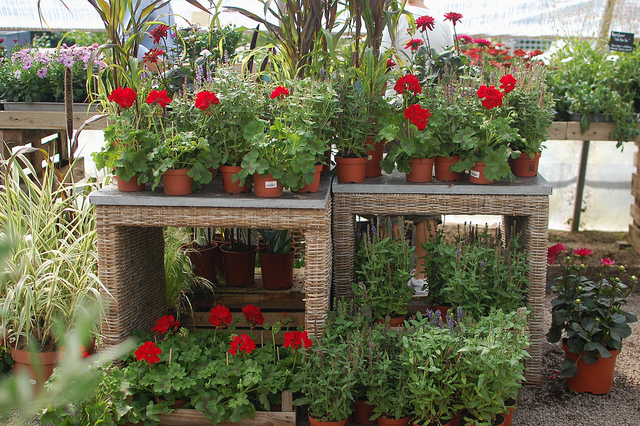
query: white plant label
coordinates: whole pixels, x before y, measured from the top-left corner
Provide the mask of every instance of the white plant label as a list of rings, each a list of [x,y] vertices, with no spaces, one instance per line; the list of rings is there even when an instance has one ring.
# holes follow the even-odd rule
[[[277,188],[278,184],[278,182],[276,181],[265,181],[265,187],[266,189],[270,189]]]
[[[474,178],[479,178],[480,176],[480,172],[475,170],[471,170],[470,172],[470,176]]]
[[[372,155],[368,155],[368,160],[372,160],[373,159]]]

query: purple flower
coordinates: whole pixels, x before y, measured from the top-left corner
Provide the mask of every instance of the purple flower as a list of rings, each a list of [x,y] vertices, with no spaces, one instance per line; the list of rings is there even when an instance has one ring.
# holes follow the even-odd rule
[[[202,84],[203,76],[203,69],[202,65],[198,65],[196,69],[195,79],[197,85],[201,85]]]
[[[46,77],[48,72],[48,68],[47,67],[43,67],[37,71],[37,76],[40,78],[44,78]]]
[[[24,70],[28,70],[32,67],[33,63],[33,58],[31,57],[27,57],[23,62],[23,68]]]
[[[21,71],[20,70],[16,70],[14,73],[14,78],[16,79],[20,79],[21,75]]]

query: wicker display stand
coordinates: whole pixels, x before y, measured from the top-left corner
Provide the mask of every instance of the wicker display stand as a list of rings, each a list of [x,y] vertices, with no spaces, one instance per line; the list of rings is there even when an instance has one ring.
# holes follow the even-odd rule
[[[105,345],[114,345],[126,339],[132,330],[149,330],[166,310],[165,292],[163,227],[216,227],[294,229],[302,229],[306,241],[305,296],[305,327],[310,333],[317,334],[327,315],[330,295],[332,247],[331,242],[331,206],[330,195],[331,177],[322,179],[320,190],[317,194],[295,194],[287,192],[283,197],[275,199],[260,199],[251,194],[228,195],[223,193],[220,182],[215,182],[189,196],[179,197],[165,196],[160,188],[153,192],[149,189],[136,193],[119,192],[113,184],[90,195],[90,202],[96,205],[99,265],[99,276],[112,297],[101,330]]]
[[[434,181],[428,184],[408,184],[403,174],[396,173],[371,179],[362,184],[341,184],[336,181],[333,185],[333,240],[334,252],[340,254],[334,258],[333,289],[336,296],[350,296],[354,276],[355,234],[355,215],[405,215],[409,214],[430,215],[456,214],[461,215],[503,215],[502,225],[505,237],[514,228],[521,236],[521,242],[530,254],[528,305],[532,312],[529,324],[531,344],[529,351],[532,357],[527,363],[526,379],[529,384],[539,386],[541,382],[542,350],[544,335],[541,311],[545,309],[546,269],[546,254],[548,239],[549,196],[552,188],[541,176],[533,178],[518,178],[515,182],[489,185],[471,185],[466,180],[455,184]]]

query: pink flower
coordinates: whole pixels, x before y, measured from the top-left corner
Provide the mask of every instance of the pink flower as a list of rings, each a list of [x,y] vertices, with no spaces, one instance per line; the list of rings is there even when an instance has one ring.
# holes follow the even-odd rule
[[[463,41],[465,43],[463,44],[468,44],[473,43],[473,39],[472,37],[468,35],[462,34],[463,35],[458,35],[457,38],[459,41]]]
[[[416,28],[421,30],[423,32],[427,30],[433,31],[435,26],[435,20],[433,17],[429,16],[421,16],[415,21],[416,27]]]
[[[473,43],[477,44],[481,46],[488,47],[491,45],[491,41],[484,39],[475,39],[474,38]]]
[[[581,249],[576,249],[572,252],[579,257],[585,257],[590,255],[594,252],[592,250],[585,248],[579,248]]]
[[[444,16],[445,20],[450,20],[454,26],[455,27],[457,22],[459,22],[463,16],[462,14],[453,12],[447,12],[449,13],[445,13]]]
[[[391,68],[397,65],[392,59],[387,59],[387,68]]]
[[[565,251],[565,247],[562,243],[558,243],[548,248],[547,255],[547,263],[550,265],[554,264],[557,257],[561,252]]]
[[[423,44],[423,40],[419,39],[410,39],[405,45],[404,49],[406,49],[410,48],[412,52],[413,51],[418,50],[419,47]]]
[[[601,259],[602,266],[607,267],[611,266],[615,264],[615,261],[614,261],[609,258],[601,258],[600,261]]]

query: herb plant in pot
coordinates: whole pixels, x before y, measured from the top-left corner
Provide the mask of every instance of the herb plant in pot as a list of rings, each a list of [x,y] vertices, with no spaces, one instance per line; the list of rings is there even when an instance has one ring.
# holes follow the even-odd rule
[[[265,247],[258,252],[262,273],[263,285],[265,289],[275,290],[282,289],[287,289],[293,287],[293,277],[295,250],[292,246],[292,232],[288,230],[259,229],[259,232]]]
[[[419,103],[419,96],[422,92],[422,88],[417,78],[412,74],[408,74],[399,78],[394,88],[398,94],[403,95],[402,114],[399,110],[391,119],[396,122],[386,127],[383,133],[388,139],[399,138],[399,144],[392,147],[388,155],[383,161],[384,168],[387,173],[391,173],[396,163],[398,170],[407,174],[406,179],[410,182],[430,182],[432,178],[435,154],[438,148],[439,142],[426,127],[431,114],[430,110],[422,107]]]
[[[567,378],[567,386],[572,390],[582,393],[604,394],[610,392],[612,385],[616,358],[622,348],[622,340],[632,333],[629,323],[638,321],[636,315],[622,309],[637,280],[635,276],[628,277],[633,285],[628,286],[622,282],[626,271],[623,265],[615,266],[615,261],[608,258],[601,259],[604,271],[598,274],[597,282],[585,277],[585,266],[581,260],[592,254],[591,250],[584,248],[577,249],[563,257],[565,246],[560,243],[548,248],[547,259],[550,264],[558,261],[562,268],[562,274],[551,289],[556,295],[552,302],[552,324],[546,338],[552,343],[562,340],[565,353],[565,359],[561,366],[561,374]]]
[[[387,221],[383,226],[379,224],[378,228],[368,229],[361,239],[359,248],[356,254],[356,282],[352,287],[356,303],[371,310],[371,314],[374,319],[380,321],[390,321],[395,325],[401,325],[407,312],[408,303],[415,291],[407,285],[411,275],[411,264],[414,249],[404,237],[404,228],[401,224],[396,237],[392,229],[391,222]],[[386,231],[388,236],[383,236]]]

